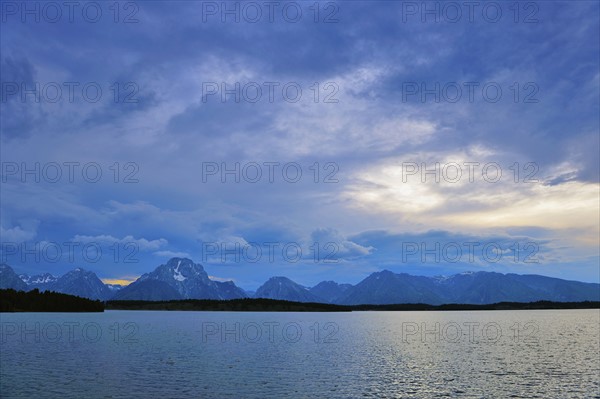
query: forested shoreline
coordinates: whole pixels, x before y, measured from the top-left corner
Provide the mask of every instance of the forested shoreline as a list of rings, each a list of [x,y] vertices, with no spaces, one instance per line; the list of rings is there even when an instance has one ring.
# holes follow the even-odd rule
[[[126,300],[105,302],[49,291],[41,292],[37,289],[28,292],[9,289],[0,289],[0,312],[102,312],[106,310],[153,310],[176,311],[226,311],[249,312],[341,312],[364,311],[454,311],[477,310],[533,310],[556,309],[591,309],[600,308],[600,301],[564,302],[542,301],[524,303],[516,302],[503,302],[482,305],[466,304],[446,304],[440,305],[418,304],[396,304],[376,305],[368,304],[348,306],[314,302],[299,302],[259,298],[248,298],[228,300],[206,300],[196,299],[161,301]]]
[[[48,291],[41,292],[37,289],[29,291],[18,291],[11,289],[0,289],[0,312],[104,312],[104,303],[98,300],[93,300],[76,296]]]

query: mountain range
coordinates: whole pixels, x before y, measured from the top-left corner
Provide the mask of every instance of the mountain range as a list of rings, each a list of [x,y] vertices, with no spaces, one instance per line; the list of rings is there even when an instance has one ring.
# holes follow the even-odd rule
[[[196,264],[189,259],[181,258],[173,258],[165,264],[161,265],[152,272],[143,275],[132,283],[116,293],[112,299],[117,300],[163,300],[186,299],[234,299],[246,297],[246,293],[232,282],[220,282],[209,279],[208,275],[200,264]]]
[[[311,293],[309,289],[294,282],[288,278],[284,277],[272,277],[265,282],[262,286],[258,288],[254,295],[255,298],[278,299],[283,299],[298,302],[325,302],[323,299]]]
[[[528,302],[546,300],[558,302],[600,301],[600,284],[572,281],[538,275],[505,274],[493,272],[468,272],[447,276],[428,277],[382,271],[373,273],[356,285],[337,283],[333,281],[324,281],[312,287],[305,287],[285,277],[272,277],[254,292],[246,292],[231,281],[223,282],[210,279],[203,266],[185,258],[173,258],[126,286],[105,284],[92,272],[77,268],[58,278],[48,273],[34,276],[17,275],[11,267],[5,264],[0,265],[0,288],[11,288],[25,291],[35,289],[60,292],[93,299],[108,300],[149,300],[204,299],[235,299],[248,297],[276,299],[303,302],[319,302],[345,305],[419,303],[435,305],[450,303],[473,304],[488,304],[506,301],[515,302]]]
[[[17,275],[11,267],[5,264],[0,264],[0,288],[12,288],[16,290],[28,291],[35,289],[42,291],[53,291],[92,299],[107,300],[112,298],[116,291],[120,290],[121,286],[110,285],[102,282],[95,273],[79,268],[70,271],[60,277],[53,276],[49,273],[31,276],[25,274]]]

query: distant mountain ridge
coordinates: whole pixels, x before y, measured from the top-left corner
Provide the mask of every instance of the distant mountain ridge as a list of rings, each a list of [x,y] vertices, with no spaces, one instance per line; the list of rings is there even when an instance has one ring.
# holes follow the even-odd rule
[[[600,284],[571,281],[536,275],[503,274],[494,272],[469,272],[457,274],[447,277],[434,277],[414,276],[403,273],[398,274],[386,270],[372,274],[351,289],[335,303],[350,305],[365,304],[422,303],[434,305],[449,303],[472,304],[488,304],[506,301],[511,302],[531,302],[545,300],[558,302],[595,301],[600,300]]]
[[[298,302],[324,302],[322,299],[310,292],[307,288],[300,285],[285,277],[271,277],[271,278],[260,287],[259,287],[254,295],[254,298],[276,299],[280,299]]]
[[[333,281],[324,281],[309,289],[298,284],[284,277],[271,278],[256,291],[255,298],[263,298],[307,302],[320,302],[344,305],[354,305],[367,304],[378,305],[412,303],[419,303],[437,305],[454,303],[461,304],[489,304],[501,302],[525,302],[546,301],[563,302],[600,301],[600,284],[572,281],[537,275],[504,274],[493,272],[466,272],[446,277],[433,277],[417,276],[385,270],[373,273],[356,285],[340,284]]]
[[[320,298],[328,303],[336,303],[343,298],[348,289],[354,287],[350,284],[339,284],[333,281],[324,281],[309,289],[311,290],[309,291],[314,295]]]
[[[28,289],[27,285],[14,271],[9,265],[5,264],[0,264],[0,289],[11,289],[20,290],[24,291]]]
[[[52,291],[92,299],[106,300],[111,298],[114,294],[114,290],[100,280],[95,273],[79,268],[70,271],[60,277],[56,277],[48,273],[33,276],[29,276],[25,274],[17,275],[11,267],[3,263],[0,267],[0,288],[9,288],[22,291],[29,291],[36,289],[43,291]]]
[[[0,265],[0,288],[10,288],[25,291],[35,289],[54,291],[94,299],[135,300],[158,301],[185,299],[212,299],[223,300],[250,297],[305,302],[316,302],[345,305],[369,304],[374,305],[417,303],[435,305],[455,303],[460,304],[488,304],[502,302],[525,302],[546,301],[563,302],[600,301],[600,284],[572,281],[538,275],[505,274],[493,272],[466,272],[445,277],[433,277],[417,276],[385,270],[373,273],[357,284],[339,284],[333,281],[324,281],[312,287],[305,287],[285,277],[272,277],[253,293],[246,292],[231,281],[224,282],[211,280],[202,266],[186,258],[173,258],[126,286],[105,284],[92,272],[77,268],[58,278],[48,273],[33,276],[17,275],[11,267],[5,264]]]
[[[132,283],[116,293],[112,300],[162,300],[185,299],[235,299],[247,297],[246,293],[232,282],[220,282],[211,280],[201,264],[195,264],[192,260],[185,258],[172,258],[165,264],[158,266],[154,271],[145,274]]]
[[[432,289],[432,280],[426,277],[409,275],[404,273],[400,274],[395,274],[390,271],[384,270],[384,271],[373,273],[362,281],[348,290],[338,302],[344,304],[380,304],[403,303],[417,303],[438,304],[443,302],[442,298],[439,293]]]
[[[47,290],[93,299],[107,300],[113,296],[113,291],[97,277],[96,273],[79,268],[73,270],[66,273],[49,286]]]

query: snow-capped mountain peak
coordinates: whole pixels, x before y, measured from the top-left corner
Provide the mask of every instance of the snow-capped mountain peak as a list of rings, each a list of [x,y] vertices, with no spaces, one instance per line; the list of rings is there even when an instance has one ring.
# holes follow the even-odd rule
[[[24,274],[18,276],[32,289],[37,288],[41,290],[45,290],[49,288],[51,284],[55,283],[58,278],[49,273],[45,273],[37,275],[31,276]]]
[[[151,298],[155,300],[162,300],[182,298],[191,299],[231,299],[245,297],[245,292],[233,284],[226,284],[211,280],[201,264],[197,264],[186,258],[172,258],[165,264],[160,265],[153,271],[142,276],[136,281],[119,292],[115,299],[124,299]]]

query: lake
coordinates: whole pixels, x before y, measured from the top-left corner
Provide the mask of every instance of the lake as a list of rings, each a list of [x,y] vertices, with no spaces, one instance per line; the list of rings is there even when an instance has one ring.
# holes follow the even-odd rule
[[[142,311],[107,311],[103,313],[1,313],[0,395],[4,398],[185,398],[412,398],[432,397],[483,398],[581,398],[600,397],[600,310],[373,312],[331,313],[273,313]]]

